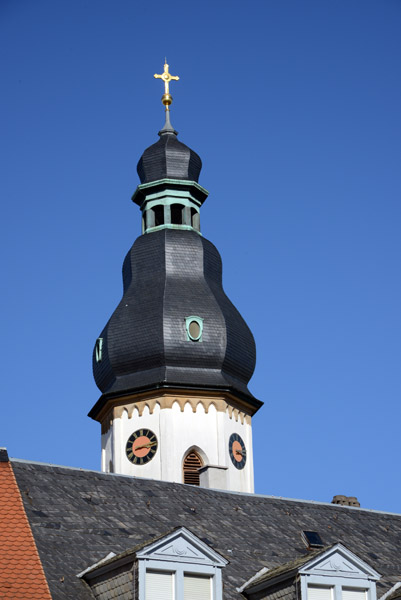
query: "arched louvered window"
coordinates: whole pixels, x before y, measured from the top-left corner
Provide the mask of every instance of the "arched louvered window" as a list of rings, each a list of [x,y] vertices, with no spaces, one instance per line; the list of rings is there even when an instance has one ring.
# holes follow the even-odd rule
[[[199,468],[203,466],[203,462],[201,458],[198,453],[193,450],[187,454],[184,460],[183,467],[184,483],[189,484],[200,486]]]

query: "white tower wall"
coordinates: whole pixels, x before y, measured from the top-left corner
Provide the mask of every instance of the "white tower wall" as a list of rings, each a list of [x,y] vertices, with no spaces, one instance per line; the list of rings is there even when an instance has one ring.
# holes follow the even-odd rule
[[[169,402],[167,407],[162,407],[165,402],[154,400],[141,406],[129,405],[115,409],[108,428],[102,435],[102,470],[140,477],[183,483],[183,462],[190,449],[195,450],[202,458],[205,467],[209,467],[209,479],[202,477],[201,481],[209,481],[221,489],[243,492],[254,492],[251,417],[221,400],[217,402],[205,402],[204,399],[191,397],[186,400],[182,398]],[[152,460],[143,465],[133,464],[126,456],[126,445],[129,437],[136,431],[141,429],[149,429],[156,435],[158,442],[157,451]],[[246,448],[246,462],[243,469],[236,468],[232,462],[229,453],[229,438],[234,432],[242,438]],[[215,467],[219,467],[214,475],[210,474]]]

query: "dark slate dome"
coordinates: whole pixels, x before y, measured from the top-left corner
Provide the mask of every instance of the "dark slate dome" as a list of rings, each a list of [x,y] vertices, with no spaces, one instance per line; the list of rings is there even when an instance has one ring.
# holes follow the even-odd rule
[[[166,178],[172,179],[187,180],[198,182],[199,177],[202,165],[199,155],[177,139],[177,133],[170,124],[169,117],[167,111],[166,118],[166,123],[163,129],[159,132],[160,140],[146,149],[139,161],[137,167],[137,171],[142,184]]]
[[[214,245],[195,232],[164,229],[138,238],[127,255],[123,267],[124,294],[121,301],[100,336],[102,340],[102,360],[97,362],[94,351],[93,368],[96,383],[105,396],[164,387],[178,387],[188,389],[226,390],[246,399],[257,408],[262,404],[248,391],[247,385],[255,367],[256,355],[254,339],[244,320],[225,294],[222,285],[222,267],[220,255]],[[188,339],[185,321],[187,317],[196,315],[203,320],[202,341],[195,342]]]

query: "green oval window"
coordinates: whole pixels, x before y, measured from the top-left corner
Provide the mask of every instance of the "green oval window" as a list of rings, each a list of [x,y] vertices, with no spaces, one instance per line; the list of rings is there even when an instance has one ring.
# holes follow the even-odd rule
[[[202,341],[203,325],[203,318],[196,316],[190,316],[185,318],[186,325],[187,339],[188,340],[197,342]]]

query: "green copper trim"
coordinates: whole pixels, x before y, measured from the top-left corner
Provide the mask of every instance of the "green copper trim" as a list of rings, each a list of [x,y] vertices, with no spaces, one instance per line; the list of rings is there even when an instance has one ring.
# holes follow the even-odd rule
[[[200,206],[205,200],[209,193],[207,190],[194,181],[171,179],[167,178],[139,185],[132,197],[132,201],[139,205],[142,209],[143,204],[151,197],[155,197],[154,194],[169,194],[173,196],[181,197],[181,195],[189,197]]]
[[[193,230],[200,234],[200,214],[199,209],[209,193],[201,186],[194,181],[171,179],[167,178],[139,185],[132,199],[135,203],[139,205],[143,215],[142,222],[142,233],[147,233],[159,230],[165,228],[183,230]],[[172,224],[171,207],[175,205],[180,205],[182,213],[180,218],[175,217]],[[162,209],[162,216],[156,219],[160,224],[155,227],[155,213],[159,214]]]
[[[102,354],[103,342],[103,338],[99,337],[96,341],[95,350],[95,355],[96,363],[98,363],[102,361]]]
[[[204,319],[198,316],[189,316],[185,318],[187,337],[187,341],[202,342],[203,327],[203,323]],[[194,324],[197,328],[197,331],[195,335],[193,331],[192,328]]]
[[[178,225],[172,224],[170,223],[148,228],[142,233],[146,234],[150,233],[164,229],[168,229],[183,230],[192,231],[202,236],[202,233],[193,227],[192,226],[184,225]]]
[[[158,185],[165,184],[172,184],[183,187],[193,186],[207,196],[209,193],[207,190],[194,181],[174,179],[164,178],[166,179],[162,179],[143,184],[140,184],[137,188],[137,190],[144,190]]]
[[[160,194],[155,194],[152,199],[148,198],[141,208],[142,211],[161,205],[166,206],[170,206],[174,204],[178,204],[189,207],[193,208],[199,213],[200,204],[196,200],[188,199],[187,197],[181,196],[171,197],[169,194],[167,198]]]

